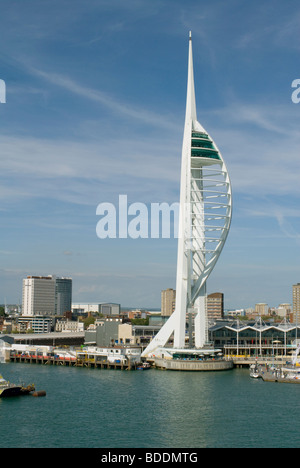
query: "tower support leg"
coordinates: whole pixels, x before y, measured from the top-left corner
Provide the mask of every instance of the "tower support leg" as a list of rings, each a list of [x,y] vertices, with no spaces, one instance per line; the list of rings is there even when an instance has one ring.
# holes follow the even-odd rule
[[[206,286],[204,285],[201,289],[199,295],[195,301],[194,308],[196,313],[195,320],[195,347],[200,348],[204,347],[208,340],[207,320],[206,315]]]

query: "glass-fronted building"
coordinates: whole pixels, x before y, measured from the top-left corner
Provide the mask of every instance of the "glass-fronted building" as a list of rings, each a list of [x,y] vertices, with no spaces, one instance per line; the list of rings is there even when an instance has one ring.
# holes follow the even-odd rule
[[[71,312],[72,308],[72,278],[56,278],[55,302],[55,315],[62,316],[67,312]]]
[[[209,328],[210,340],[214,342],[215,347],[220,347],[226,355],[244,355],[251,356],[255,355],[266,356],[274,354],[287,356],[296,348],[297,344],[300,340],[300,325],[292,324],[285,320],[280,323],[266,323],[259,319],[257,322],[242,322],[238,320],[233,322],[218,322]]]

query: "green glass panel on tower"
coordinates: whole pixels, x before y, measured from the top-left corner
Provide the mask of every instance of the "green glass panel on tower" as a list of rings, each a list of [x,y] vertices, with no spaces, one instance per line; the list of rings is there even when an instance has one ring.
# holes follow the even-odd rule
[[[214,146],[212,141],[207,134],[203,133],[197,132],[192,131],[191,152],[191,157],[200,157],[221,160],[218,150]]]

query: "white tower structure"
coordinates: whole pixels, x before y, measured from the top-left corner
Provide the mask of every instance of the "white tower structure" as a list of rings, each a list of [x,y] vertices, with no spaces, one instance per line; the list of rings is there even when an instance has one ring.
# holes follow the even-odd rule
[[[206,306],[206,282],[216,263],[225,243],[230,227],[232,212],[232,206],[231,185],[227,169],[221,154],[214,141],[198,121],[196,108],[193,65],[192,36],[190,32],[189,45],[188,75],[186,113],[182,152],[178,249],[175,311],[144,351],[143,356],[150,356],[158,348],[165,347],[173,334],[173,345],[174,349],[195,348],[204,348],[208,340],[208,328]],[[189,333],[187,333],[187,321],[189,325]],[[188,337],[189,344],[185,345]]]

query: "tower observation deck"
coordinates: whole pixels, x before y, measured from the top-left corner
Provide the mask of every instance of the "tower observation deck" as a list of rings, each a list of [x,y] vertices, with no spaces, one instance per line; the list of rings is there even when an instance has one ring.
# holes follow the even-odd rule
[[[148,357],[155,355],[158,349],[165,347],[172,337],[174,350],[204,349],[208,342],[208,327],[206,307],[206,282],[216,263],[222,250],[230,228],[232,212],[232,202],[231,185],[227,169],[220,151],[212,138],[197,120],[193,65],[192,36],[190,32],[189,43],[188,76],[186,108],[181,167],[179,229],[177,263],[176,294],[176,301],[175,310],[168,320],[144,351],[143,356]]]

